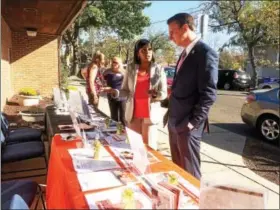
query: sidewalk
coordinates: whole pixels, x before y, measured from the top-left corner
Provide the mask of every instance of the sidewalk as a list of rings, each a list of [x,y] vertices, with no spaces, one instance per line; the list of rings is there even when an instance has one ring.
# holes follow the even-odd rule
[[[233,133],[216,126],[210,125],[211,133],[204,136],[201,146],[201,167],[203,180],[212,183],[224,183],[238,186],[247,187],[250,189],[259,189],[267,192],[267,209],[279,209],[279,186],[267,180],[256,174],[245,165],[242,158],[242,154],[246,140],[244,136]],[[170,159],[171,158],[168,140],[168,132],[166,126],[164,129],[161,123],[159,126],[159,136],[158,140],[159,150],[163,155]],[[109,109],[106,97],[101,97],[100,99],[99,108],[105,113],[109,115]],[[165,109],[161,109],[163,117]],[[79,88],[83,93],[83,87]]]
[[[245,137],[211,125],[211,134],[205,134],[201,147],[201,159],[202,163],[201,167],[203,178],[206,181],[210,183],[224,183],[238,186],[247,187],[250,189],[256,189],[265,190],[268,194],[267,199],[267,209],[279,209],[279,186],[259,176],[247,168],[243,161],[241,156],[245,142]],[[159,137],[158,141],[159,147],[159,151],[165,156],[170,159],[171,158],[169,146],[167,129],[159,125]],[[99,108],[108,115],[109,113],[109,109],[106,98],[101,97]],[[209,142],[214,142],[223,148],[228,148],[229,146],[234,153],[211,145]],[[161,111],[164,113],[164,109]]]

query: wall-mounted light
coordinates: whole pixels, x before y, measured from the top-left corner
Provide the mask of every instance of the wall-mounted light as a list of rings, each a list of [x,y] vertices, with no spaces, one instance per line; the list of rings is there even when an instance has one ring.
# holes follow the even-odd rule
[[[35,37],[37,34],[37,29],[35,28],[26,28],[27,35],[31,37]]]

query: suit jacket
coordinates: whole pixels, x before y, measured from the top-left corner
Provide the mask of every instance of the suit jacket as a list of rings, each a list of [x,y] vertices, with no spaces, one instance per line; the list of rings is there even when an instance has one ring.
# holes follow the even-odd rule
[[[153,62],[150,69],[150,89],[157,89],[157,98],[149,98],[150,110],[150,120],[154,125],[161,121],[160,101],[167,97],[167,85],[166,76],[163,67]],[[134,97],[137,79],[138,65],[130,64],[124,74],[122,86],[117,97],[124,97],[128,100],[126,102],[125,119],[129,124],[133,118],[134,108]]]
[[[171,90],[171,94],[169,100],[169,126],[179,132],[181,132],[188,129],[187,126],[189,122],[196,128],[203,124],[207,118],[210,107],[216,101],[216,95],[218,75],[218,56],[216,52],[207,45],[201,41],[198,41],[185,59],[179,70],[177,70],[177,74],[175,74]]]

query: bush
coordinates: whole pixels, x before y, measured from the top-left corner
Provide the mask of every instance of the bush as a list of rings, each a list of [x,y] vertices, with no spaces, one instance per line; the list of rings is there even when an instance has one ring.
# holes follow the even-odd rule
[[[25,88],[20,89],[19,94],[19,95],[30,96],[38,96],[39,94],[40,93],[36,90],[32,88],[27,87]]]
[[[65,64],[62,63],[61,65],[60,78],[60,83],[62,88],[67,89],[67,87],[69,83],[68,79],[69,75],[69,71]]]
[[[74,86],[67,86],[66,90],[68,91],[73,90],[74,91],[78,91],[78,88]]]

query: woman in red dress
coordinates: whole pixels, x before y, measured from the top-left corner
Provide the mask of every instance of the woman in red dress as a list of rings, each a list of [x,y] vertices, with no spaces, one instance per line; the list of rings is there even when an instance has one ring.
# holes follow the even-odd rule
[[[130,128],[142,135],[144,143],[156,150],[157,148],[157,125],[161,120],[160,105],[160,101],[167,97],[167,87],[166,76],[164,70],[160,65],[156,64],[150,40],[142,39],[136,43],[134,53],[134,60],[133,64],[129,65],[124,75],[122,86],[120,90],[113,90],[112,93],[114,97],[127,97],[125,119]]]

